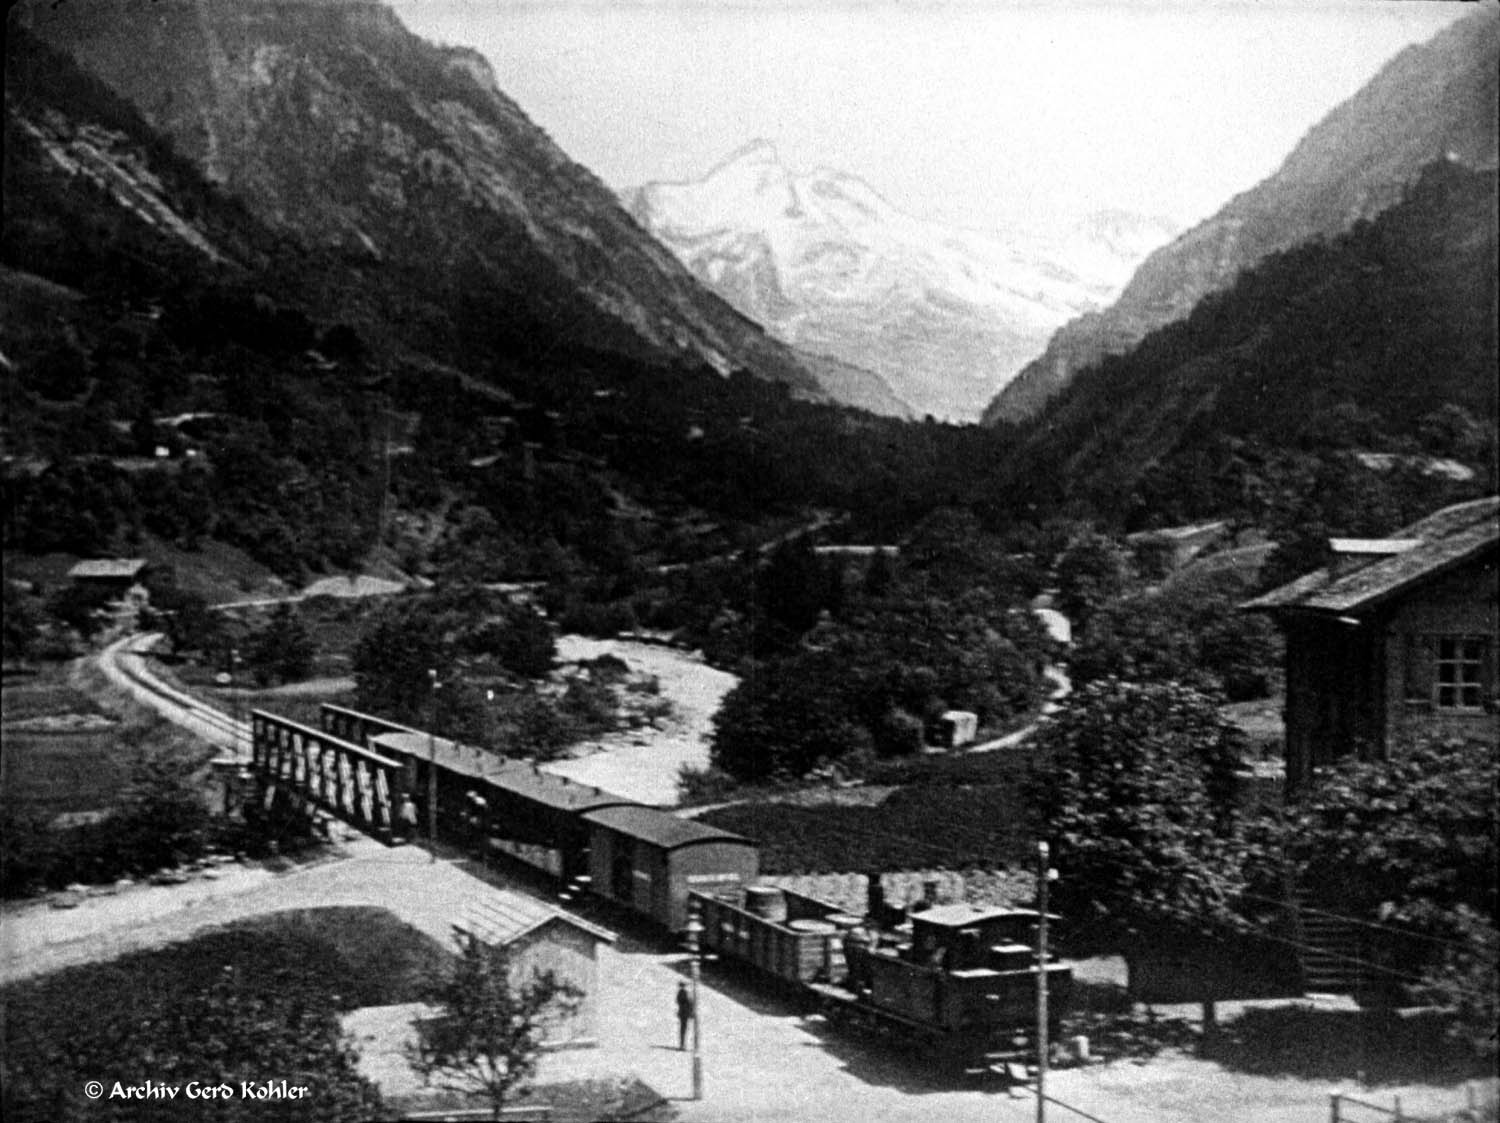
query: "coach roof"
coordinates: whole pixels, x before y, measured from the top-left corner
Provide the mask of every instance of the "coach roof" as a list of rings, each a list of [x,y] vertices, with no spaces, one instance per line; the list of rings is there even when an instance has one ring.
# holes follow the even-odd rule
[[[589,811],[582,816],[585,820],[663,849],[673,849],[685,846],[709,843],[724,843],[750,846],[754,844],[741,836],[657,809],[638,804],[626,804]]]
[[[487,783],[535,803],[554,809],[575,812],[633,802],[625,797],[540,770],[530,763],[506,759],[480,746],[465,744],[415,731],[392,731],[371,738],[373,745],[420,760],[435,757],[440,768]]]

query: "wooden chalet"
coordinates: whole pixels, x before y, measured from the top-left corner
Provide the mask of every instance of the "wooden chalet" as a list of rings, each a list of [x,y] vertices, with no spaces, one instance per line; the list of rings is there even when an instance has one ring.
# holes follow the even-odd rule
[[[1315,768],[1351,755],[1377,760],[1424,736],[1476,738],[1500,745],[1500,686],[1497,682],[1497,556],[1500,552],[1500,496],[1447,507],[1382,539],[1332,539],[1333,563],[1244,604],[1243,610],[1269,613],[1286,635],[1286,758],[1288,790],[1295,790]]]

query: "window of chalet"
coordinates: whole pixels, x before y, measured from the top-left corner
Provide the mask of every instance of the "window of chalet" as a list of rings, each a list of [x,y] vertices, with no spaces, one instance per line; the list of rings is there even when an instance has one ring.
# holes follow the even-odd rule
[[[1477,637],[1437,637],[1434,654],[1433,701],[1436,708],[1443,710],[1481,710],[1484,705],[1483,688],[1486,641]]]

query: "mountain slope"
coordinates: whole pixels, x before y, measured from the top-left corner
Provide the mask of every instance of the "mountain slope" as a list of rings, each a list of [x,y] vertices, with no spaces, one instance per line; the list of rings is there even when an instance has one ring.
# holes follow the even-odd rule
[[[1346,452],[1379,469],[1418,453],[1461,458],[1482,478],[1493,475],[1497,409],[1495,371],[1500,360],[1495,313],[1500,297],[1500,234],[1496,171],[1472,171],[1453,160],[1426,167],[1404,200],[1338,238],[1270,256],[1224,291],[1204,298],[1187,318],[1156,330],[1125,355],[1109,357],[1081,373],[1034,418],[1019,427],[1003,488],[1036,502],[1082,500],[1102,510],[1173,510],[1183,518],[1285,503],[1280,486],[1294,502],[1323,501],[1321,468],[1301,469],[1280,485],[1265,464],[1298,452],[1320,457]]]
[[[740,367],[815,399],[822,391],[794,354],[705,290],[630,218],[593,174],[574,163],[499,90],[485,60],[467,50],[435,47],[410,34],[384,5],[364,0],[317,0],[293,5],[264,0],[102,0],[87,4],[27,4],[19,17],[44,39],[69,52],[126,98],[183,153],[266,220],[344,257],[350,277],[340,295],[345,313],[370,332],[393,334],[451,357],[496,343],[533,358],[563,346],[708,365],[723,374]]]
[[[1365,87],[1310,130],[1275,174],[1231,201],[1220,212],[1148,257],[1117,300],[1107,310],[1071,321],[1054,336],[1042,356],[1029,364],[985,411],[985,422],[1015,421],[1033,414],[1079,371],[1105,355],[1123,352],[1150,331],[1185,316],[1204,295],[1228,286],[1239,272],[1270,254],[1316,237],[1334,235],[1390,206],[1424,163],[1450,153],[1471,166],[1492,166],[1497,152],[1497,72],[1500,68],[1500,9],[1487,4],[1425,43],[1402,50]]]
[[[214,186],[108,86],[14,26],[5,45],[3,220],[0,231],[0,394],[5,553],[47,557],[140,554],[173,566],[230,545],[297,586],[316,574],[389,569],[460,581],[568,578],[727,554],[754,542],[837,521],[857,540],[892,541],[997,458],[1001,435],[977,428],[914,425],[792,397],[783,387],[740,371],[719,379],[702,365],[556,345],[533,356],[488,345],[410,277],[264,222],[236,196]],[[406,318],[393,318],[384,336],[346,312],[387,307],[449,318],[433,353],[418,349]]]
[[[1030,237],[1005,238],[922,221],[900,212],[855,176],[822,167],[802,176],[788,171],[769,142],[753,141],[693,183],[649,183],[628,195],[629,211],[716,292],[785,342],[874,371],[921,413],[972,421],[995,393],[1067,318],[1109,301],[1144,254],[1175,232],[1168,223],[1114,213],[1096,216],[1065,244],[1042,243]]]

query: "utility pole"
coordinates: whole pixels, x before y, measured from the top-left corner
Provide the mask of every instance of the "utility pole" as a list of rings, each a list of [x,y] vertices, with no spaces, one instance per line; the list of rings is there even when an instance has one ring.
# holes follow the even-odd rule
[[[427,782],[427,792],[430,864],[436,862],[437,828],[437,758],[434,726],[437,714],[437,693],[440,686],[436,669],[428,668],[430,689],[428,727],[429,737],[429,764]]]
[[[700,968],[699,956],[701,935],[704,929],[696,902],[691,902],[686,931],[686,941],[689,954],[692,1012],[692,1100],[703,1099],[703,1078],[700,1045],[700,1029],[701,1013],[699,1003],[699,990]]]
[[[239,668],[240,656],[237,648],[230,648],[231,704],[233,751],[238,760],[240,753],[240,739],[239,735],[242,705],[243,700],[239,680]]]
[[[1049,845],[1045,840],[1038,843],[1039,866],[1038,871],[1038,885],[1037,988],[1036,1032],[1037,1044],[1036,1123],[1045,1123],[1046,1111],[1045,1086],[1049,1058],[1048,1019],[1047,940],[1048,935]]]
[[[380,501],[377,548],[383,548],[385,544],[388,519],[388,499],[391,482],[391,414],[388,392],[382,391],[381,408],[384,425],[382,456],[382,479]]]

